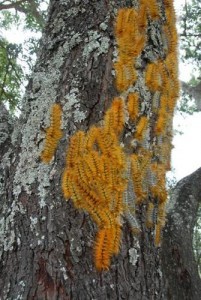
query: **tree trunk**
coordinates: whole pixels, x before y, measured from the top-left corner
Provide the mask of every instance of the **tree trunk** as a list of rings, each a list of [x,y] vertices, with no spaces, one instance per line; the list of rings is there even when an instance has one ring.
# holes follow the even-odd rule
[[[86,131],[94,124],[101,124],[104,115],[117,93],[112,72],[115,49],[115,40],[113,27],[117,9],[124,7],[137,7],[137,1],[107,1],[51,0],[49,8],[49,15],[41,43],[41,47],[36,66],[28,85],[22,106],[22,116],[13,122],[14,129],[11,136],[12,123],[7,127],[1,126],[6,134],[1,136],[4,143],[1,147],[1,183],[0,187],[1,201],[1,253],[0,299],[123,299],[169,299],[164,286],[164,277],[171,284],[169,277],[170,271],[164,258],[164,275],[161,268],[160,248],[155,246],[152,229],[147,229],[144,222],[146,205],[139,206],[138,213],[140,233],[135,236],[126,219],[122,217],[122,240],[119,255],[113,258],[109,270],[100,272],[94,266],[94,241],[98,228],[86,211],[76,209],[72,200],[65,201],[61,187],[62,176],[65,165],[66,151],[69,147],[69,138],[80,129]],[[48,126],[51,128],[51,107],[55,102],[62,105],[63,116],[62,120],[63,134],[53,159],[49,164],[44,164],[40,159]],[[140,63],[140,68],[155,56],[164,54],[164,47],[160,33],[161,20],[149,24],[149,44]],[[186,288],[181,286],[171,299],[182,299]],[[146,85],[142,82],[139,88],[146,98]],[[198,299],[198,294],[191,294],[184,299]],[[192,277],[194,265],[192,264],[188,274]],[[159,2],[162,16],[164,8],[161,0]],[[9,115],[4,111],[5,119]],[[177,229],[184,225],[179,223]],[[166,244],[169,237],[165,237]]]
[[[196,218],[200,201],[201,186],[200,185],[201,169],[198,169],[197,171],[181,180],[174,189],[168,207],[167,222],[164,229],[161,260],[162,260],[162,266],[165,282],[167,299],[199,299],[201,294],[201,283],[198,271],[198,267],[195,261],[192,244],[194,227],[196,222]]]

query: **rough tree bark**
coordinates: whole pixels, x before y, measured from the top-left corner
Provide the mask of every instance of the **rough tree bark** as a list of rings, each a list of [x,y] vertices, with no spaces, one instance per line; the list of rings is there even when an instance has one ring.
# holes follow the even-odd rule
[[[201,283],[196,262],[195,262],[192,244],[193,236],[193,230],[195,225],[198,208],[200,204],[200,194],[201,190],[200,183],[201,169],[198,169],[197,171],[179,181],[174,189],[169,202],[166,227],[164,229],[161,257],[163,274],[165,282],[167,299],[199,299],[201,294]]]
[[[175,294],[171,289],[172,282],[169,276],[174,269],[169,270],[167,259],[169,254],[162,255],[163,267],[161,269],[160,250],[154,246],[153,233],[145,228],[143,221],[144,213],[142,207],[141,214],[141,233],[138,238],[134,237],[125,219],[123,226],[123,237],[120,254],[113,259],[109,271],[100,273],[93,266],[93,245],[95,233],[97,229],[87,213],[75,209],[71,201],[65,202],[61,189],[61,177],[65,162],[66,149],[71,135],[79,129],[87,130],[90,125],[101,121],[104,113],[116,93],[113,83],[114,79],[112,73],[114,44],[113,23],[117,8],[136,5],[137,1],[106,1],[50,0],[49,13],[36,66],[27,88],[22,107],[22,114],[19,120],[7,123],[8,113],[3,109],[1,143],[0,186],[1,242],[0,253],[1,257],[0,294],[1,299],[123,299],[171,299],[183,299],[186,288],[182,281],[178,283],[180,287]],[[50,106],[57,101],[63,105],[63,126],[64,134],[52,163],[45,166],[39,158],[44,138],[44,128],[48,127]],[[166,232],[162,253],[168,252],[172,225],[177,226],[174,233],[182,242],[183,235],[177,233],[183,226],[182,222],[175,223],[179,207],[173,201],[169,223],[170,230]],[[198,279],[194,280],[195,267],[189,258],[189,269],[181,274],[187,275],[198,288]],[[198,294],[191,290],[185,299],[199,299]],[[189,225],[189,247],[192,247],[191,238],[193,222],[186,221]],[[172,262],[176,271],[181,267],[181,259]],[[181,258],[186,259],[188,253],[178,252]],[[169,282],[164,287],[164,281]],[[184,207],[184,211],[190,208]]]

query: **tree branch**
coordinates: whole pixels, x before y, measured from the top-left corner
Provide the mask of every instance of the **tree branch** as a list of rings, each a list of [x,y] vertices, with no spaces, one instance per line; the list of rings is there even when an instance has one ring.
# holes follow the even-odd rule
[[[199,300],[201,293],[201,280],[198,273],[198,267],[195,261],[192,243],[194,226],[196,221],[197,213],[201,197],[201,168],[195,172],[180,181],[175,188],[171,197],[169,204],[167,216],[167,223],[164,229],[164,234],[162,246],[162,265],[165,284],[167,287],[167,299]]]
[[[38,4],[33,0],[28,0],[30,4],[31,8],[31,11],[33,15],[39,24],[42,26],[44,25],[45,21],[42,15],[39,13],[38,8]]]
[[[13,3],[7,4],[2,4],[1,2],[0,7],[0,12],[2,10],[14,8],[15,9],[19,7],[19,5],[21,5],[23,3],[27,2],[27,0],[20,0],[18,1],[17,1]]]
[[[201,34],[191,34],[183,33],[181,34],[180,35],[180,36],[189,37],[201,37]]]
[[[42,15],[39,13],[38,8],[38,4],[33,0],[21,0],[13,3],[7,4],[0,4],[0,11],[2,10],[9,9],[13,8],[20,12],[22,12],[26,14],[29,12],[29,9],[24,8],[21,4],[26,3],[26,2],[30,4],[30,10],[32,14],[40,26],[43,26],[45,21]]]

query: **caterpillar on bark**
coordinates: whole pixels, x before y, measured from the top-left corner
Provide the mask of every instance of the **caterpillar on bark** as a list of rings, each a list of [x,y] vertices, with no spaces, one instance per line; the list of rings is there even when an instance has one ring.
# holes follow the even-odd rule
[[[60,105],[61,104],[54,104],[52,105],[50,119],[50,128],[49,126],[46,130],[46,134],[44,147],[42,151],[40,156],[41,160],[45,163],[49,163],[53,157],[60,139],[61,139],[62,135],[61,125],[62,109]]]

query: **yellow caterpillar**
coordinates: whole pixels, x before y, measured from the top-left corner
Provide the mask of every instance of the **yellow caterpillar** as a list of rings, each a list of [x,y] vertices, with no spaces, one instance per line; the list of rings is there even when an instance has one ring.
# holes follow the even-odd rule
[[[61,139],[62,136],[61,123],[62,110],[60,104],[53,104],[52,106],[50,119],[51,117],[50,128],[49,126],[46,130],[46,135],[44,148],[40,156],[41,160],[45,163],[49,163],[53,157],[60,139]]]

